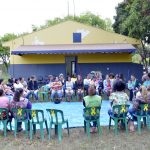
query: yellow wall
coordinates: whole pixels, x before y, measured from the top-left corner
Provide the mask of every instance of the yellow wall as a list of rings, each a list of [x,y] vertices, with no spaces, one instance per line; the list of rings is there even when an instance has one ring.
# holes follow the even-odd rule
[[[55,64],[60,63],[58,64],[62,63],[65,63],[65,57],[62,55],[26,55],[20,56],[16,55],[12,55],[11,58],[11,64]]]
[[[84,44],[111,43],[128,43],[136,45],[141,43],[139,41],[133,38],[129,38],[129,37],[114,33],[105,31],[104,30],[93,27],[83,24],[71,21],[68,21],[61,23],[36,32],[23,36],[9,42],[3,43],[4,46],[10,46],[10,49],[13,50],[19,46],[22,45],[34,45],[45,44],[43,45],[52,44],[73,44],[72,38],[73,34],[73,32],[75,32],[78,30],[84,30],[85,32],[89,32],[89,34],[82,39],[82,43],[80,44]]]
[[[126,53],[114,53],[110,54],[88,54],[78,55],[78,63],[104,63],[105,61],[105,63],[109,62],[107,63],[116,62],[132,62],[132,56],[130,54]]]
[[[70,55],[71,56],[78,56],[78,63],[102,63],[107,62],[105,63],[116,62],[132,62],[131,55],[127,53],[116,53],[118,54],[112,53],[114,54],[86,54]],[[29,55],[17,56],[15,55],[11,56],[11,64],[55,64],[60,63],[58,64],[65,63],[65,55],[35,55],[31,54],[33,55]],[[68,54],[67,56],[69,56]]]

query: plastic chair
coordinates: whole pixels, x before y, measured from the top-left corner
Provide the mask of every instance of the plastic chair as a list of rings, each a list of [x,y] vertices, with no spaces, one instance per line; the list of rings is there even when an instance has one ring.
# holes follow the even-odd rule
[[[49,87],[45,85],[46,86],[42,86],[39,90],[38,92],[40,99],[42,99],[44,101],[48,101],[49,97]]]
[[[46,109],[50,116],[50,124],[49,131],[49,135],[48,137],[50,141],[50,136],[51,132],[50,131],[52,127],[53,124],[55,127],[55,134],[58,134],[58,139],[60,143],[62,139],[62,125],[65,124],[67,125],[68,136],[69,134],[69,128],[68,119],[65,120],[64,118],[63,111],[55,109]]]
[[[40,135],[43,142],[44,139],[44,132],[43,125],[45,122],[46,129],[48,134],[48,130],[47,121],[44,117],[44,113],[43,110],[28,110],[30,117],[31,115],[30,124],[30,140],[34,139],[33,138],[33,131],[35,135],[36,133],[36,125],[40,125]]]
[[[118,123],[120,120],[122,124],[123,122],[125,125],[126,133],[128,134],[127,118],[127,116],[128,110],[130,105],[116,105],[114,106],[113,107],[113,112],[111,116],[110,114],[109,123],[109,129],[110,131],[111,123],[111,119],[113,119],[115,124],[115,129],[114,132],[115,130],[115,135],[119,134],[118,133]]]
[[[15,138],[16,138],[18,127],[18,123],[20,123],[24,122],[25,126],[25,133],[27,138],[28,134],[28,125],[29,117],[27,111],[27,109],[23,108],[12,108],[11,111],[12,111],[15,122],[14,134]]]
[[[135,115],[133,116],[137,118],[137,123],[138,127],[137,130],[138,128],[138,133],[141,134],[141,119],[143,119],[145,127],[147,124],[149,129],[150,129],[150,114],[147,113],[150,111],[150,104],[140,104],[139,106],[139,110],[135,112],[136,113],[132,115]]]
[[[84,124],[84,131],[87,132],[88,138],[90,138],[90,122],[96,122],[97,124],[98,131],[99,135],[100,136],[102,132],[101,130],[100,123],[100,111],[101,107],[90,107],[88,108],[84,108],[83,110]]]
[[[4,124],[3,125],[4,135],[6,138],[7,134],[7,124],[9,121],[10,125],[10,130],[12,130],[11,120],[10,122],[9,119],[9,112],[7,108],[0,108],[0,123]]]

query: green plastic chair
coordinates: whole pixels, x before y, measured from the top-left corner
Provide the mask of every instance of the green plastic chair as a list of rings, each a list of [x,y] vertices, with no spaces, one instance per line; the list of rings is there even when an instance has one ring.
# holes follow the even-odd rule
[[[31,118],[30,121],[30,140],[34,139],[33,138],[33,131],[35,135],[36,133],[36,125],[39,125],[40,127],[40,135],[43,142],[44,139],[44,130],[43,125],[45,122],[46,129],[48,134],[48,130],[47,121],[44,117],[44,113],[43,110],[28,110],[28,112]]]
[[[127,116],[128,110],[130,106],[131,105],[116,105],[114,106],[113,107],[113,113],[114,114],[110,115],[109,122],[109,129],[110,131],[111,123],[112,118],[113,119],[115,124],[114,129],[115,135],[119,134],[118,133],[118,123],[120,120],[122,124],[123,122],[125,125],[126,133],[128,134],[127,118]]]
[[[48,101],[49,97],[49,87],[45,85],[46,86],[42,86],[39,90],[38,93],[41,100],[46,101]]]
[[[9,121],[10,125],[10,130],[12,130],[11,120],[10,122],[9,119],[9,112],[7,108],[0,108],[0,123],[4,124],[3,125],[4,135],[6,138],[7,134],[7,124]]]
[[[55,109],[46,109],[46,110],[48,113],[50,117],[50,122],[49,133],[48,138],[50,141],[50,136],[51,132],[50,131],[52,127],[53,124],[55,128],[55,134],[58,134],[58,139],[60,143],[62,139],[62,125],[65,124],[67,125],[67,131],[69,136],[69,128],[68,119],[65,120],[64,118],[63,111]]]
[[[141,134],[141,119],[143,119],[145,127],[147,124],[150,131],[150,115],[148,113],[150,109],[150,104],[140,104],[139,106],[139,110],[135,112],[134,117],[138,118],[137,119],[137,124],[138,126],[137,130],[138,128],[138,133]]]
[[[28,123],[29,119],[27,109],[23,108],[12,108],[11,111],[13,114],[14,119],[15,123],[14,132],[15,139],[17,134],[17,130],[18,128],[17,127],[19,122],[24,122],[25,126],[25,134],[27,138],[28,136]]]
[[[91,107],[87,108],[84,108],[83,110],[84,124],[84,131],[87,132],[88,138],[90,138],[90,122],[96,122],[97,124],[97,125],[99,136],[103,133],[102,132],[100,125],[100,111],[101,107]]]

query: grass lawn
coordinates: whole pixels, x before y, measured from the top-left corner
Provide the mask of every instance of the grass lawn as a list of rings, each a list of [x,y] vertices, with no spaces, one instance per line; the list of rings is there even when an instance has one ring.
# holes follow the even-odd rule
[[[126,136],[125,131],[120,131],[118,136],[115,136],[112,130],[109,133],[106,127],[102,127],[103,134],[102,134],[100,138],[97,133],[92,134],[91,136],[91,140],[89,140],[84,132],[83,128],[74,128],[70,129],[70,136],[68,137],[66,129],[63,130],[63,139],[61,143],[59,143],[56,136],[55,136],[53,130],[52,133],[52,137],[50,141],[47,140],[47,135],[45,132],[45,140],[42,142],[39,137],[39,133],[37,133],[36,137],[35,135],[33,141],[28,140],[30,139],[25,139],[25,134],[22,132],[18,134],[16,139],[14,138],[13,133],[14,132],[9,132],[7,138],[2,137],[2,130],[0,133],[0,149],[5,150],[25,150],[23,149],[32,150],[36,149],[43,150],[47,149],[54,150],[104,150],[150,150],[150,132],[145,128],[142,129],[142,133],[139,136],[137,132],[127,134]]]

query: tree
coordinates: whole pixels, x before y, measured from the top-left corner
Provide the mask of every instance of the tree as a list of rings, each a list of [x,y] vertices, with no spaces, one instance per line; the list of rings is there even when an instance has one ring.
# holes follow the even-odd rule
[[[45,25],[43,25],[38,28],[37,26],[33,25],[32,26],[32,30],[34,26],[35,28],[36,26],[36,31],[42,29],[43,29],[56,24],[69,20],[71,20],[76,21],[81,23],[90,25],[96,27],[109,31],[113,32],[111,31],[113,31],[112,24],[110,19],[105,19],[105,20],[100,18],[100,16],[94,14],[88,11],[89,12],[84,13],[79,16],[67,16],[63,18],[58,18],[60,17],[55,18],[52,20],[47,20]]]
[[[16,38],[17,36],[17,35],[10,33],[5,34],[2,38],[1,36],[0,43],[0,58],[2,61],[8,72],[9,61],[10,55],[10,48],[8,47],[4,47],[2,46],[2,42],[5,42]]]
[[[3,47],[1,43],[0,44],[0,58],[1,58],[3,63],[7,70],[8,72],[9,61],[10,55],[10,51],[9,47]]]
[[[143,64],[146,69],[146,71],[148,71],[148,67],[150,64],[150,50],[147,45],[150,44],[150,2],[147,0],[128,0],[128,1],[120,3],[116,9],[117,11],[117,15],[115,18],[115,22],[113,25],[114,31],[121,34],[127,35],[131,37],[139,39],[141,41],[141,45],[137,47],[139,53],[141,57],[141,60]]]

